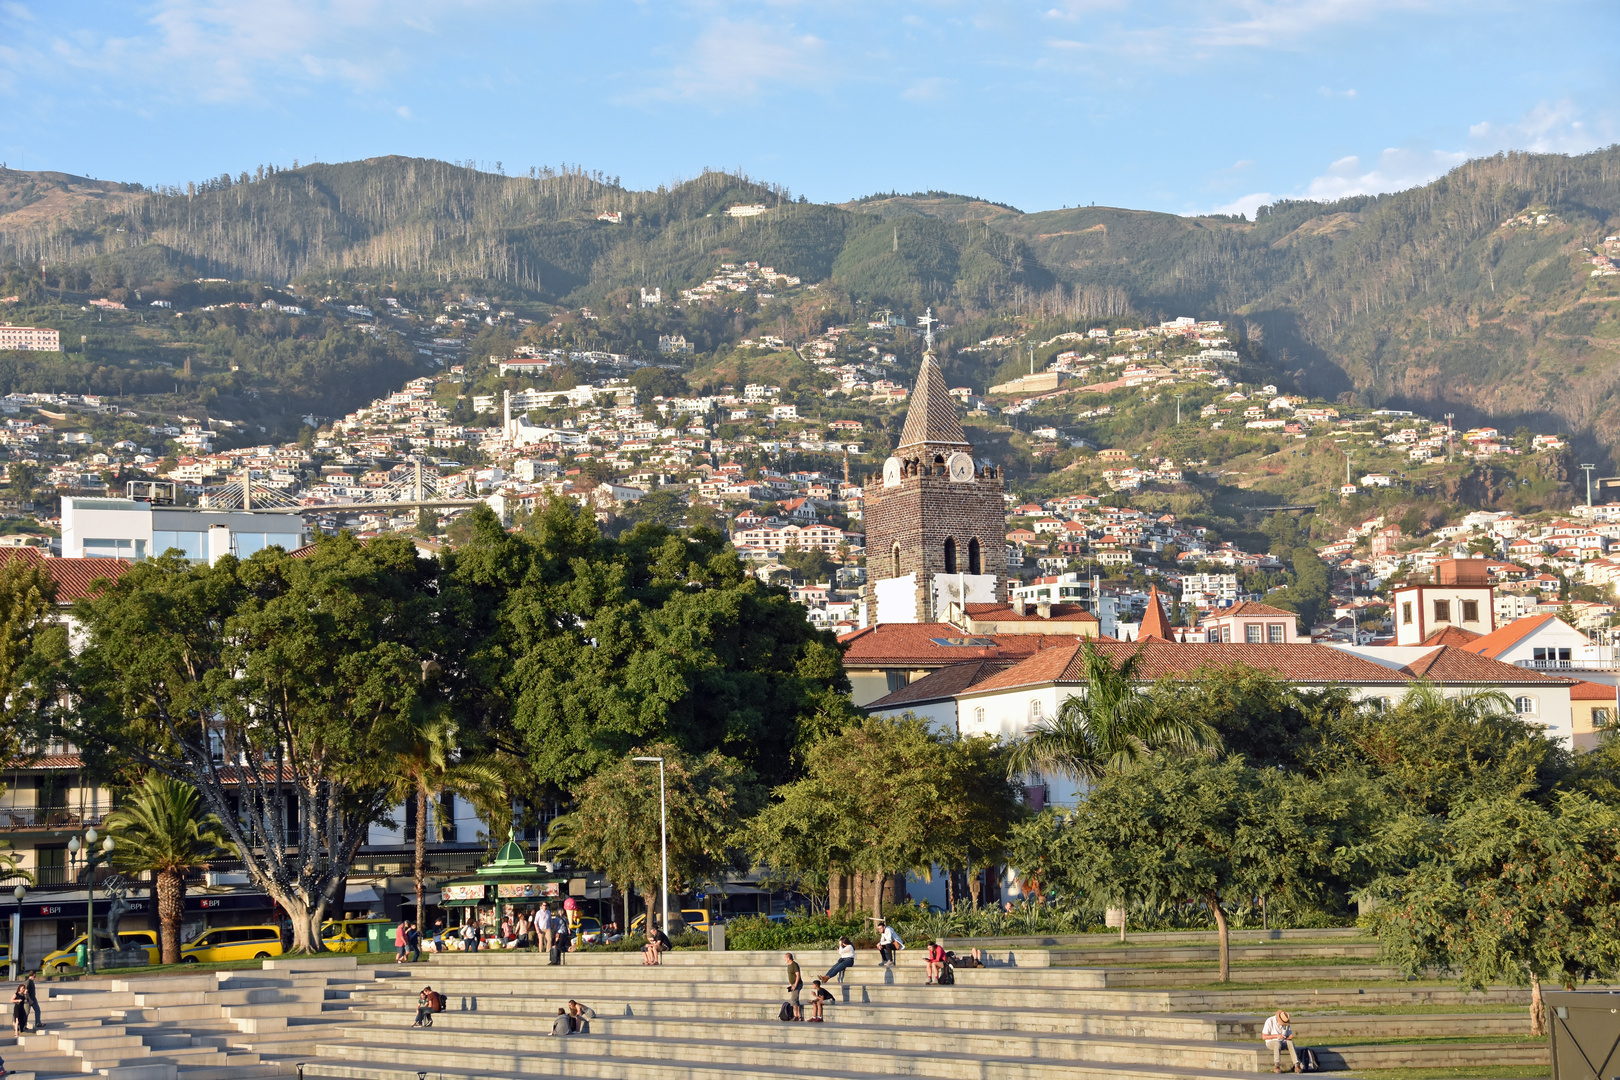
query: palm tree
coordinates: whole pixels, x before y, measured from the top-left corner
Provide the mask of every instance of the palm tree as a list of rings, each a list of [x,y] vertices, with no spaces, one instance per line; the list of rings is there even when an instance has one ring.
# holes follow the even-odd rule
[[[202,813],[202,799],[197,789],[184,782],[149,773],[127,802],[107,817],[106,828],[117,840],[113,861],[118,868],[138,874],[153,873],[156,880],[157,911],[161,930],[162,963],[180,963],[180,934],[184,911],[185,879],[188,870],[203,865],[228,849],[229,841],[217,816]]]
[[[1034,724],[1013,746],[1008,767],[1013,776],[1048,770],[1088,784],[1154,752],[1164,750],[1200,751],[1215,747],[1219,738],[1206,721],[1165,708],[1136,686],[1139,652],[1125,657],[1117,666],[1088,642],[1081,647],[1086,686],[1081,694],[1067,697],[1054,717]]]
[[[459,761],[455,725],[450,719],[440,716],[428,720],[417,727],[413,738],[398,755],[397,774],[393,795],[399,800],[415,799],[414,868],[418,927],[425,920],[427,810],[429,798],[448,791],[460,795],[480,808],[487,807],[506,798],[507,787],[501,770],[491,761]]]

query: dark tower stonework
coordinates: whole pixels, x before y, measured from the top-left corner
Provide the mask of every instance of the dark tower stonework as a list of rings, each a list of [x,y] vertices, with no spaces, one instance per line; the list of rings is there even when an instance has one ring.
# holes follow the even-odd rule
[[[886,461],[882,476],[867,476],[864,488],[867,569],[866,606],[868,622],[929,622],[946,620],[953,602],[1007,602],[1003,482],[996,467],[976,462],[932,351],[925,354],[897,451]]]

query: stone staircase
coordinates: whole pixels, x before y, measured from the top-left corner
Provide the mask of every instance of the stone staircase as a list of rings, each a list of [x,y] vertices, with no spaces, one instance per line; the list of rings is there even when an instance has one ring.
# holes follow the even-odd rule
[[[624,1080],[734,1080],[743,1076],[870,1078],[898,1075],[956,1080],[1012,1075],[1031,1080],[1172,1080],[1271,1071],[1270,1055],[1258,1037],[1265,1016],[1280,1006],[1291,1009],[1300,1046],[1311,1046],[1331,1070],[1402,1068],[1524,1069],[1547,1066],[1546,1042],[1528,1042],[1527,994],[1507,988],[1467,995],[1452,985],[1398,981],[1371,963],[1365,938],[1343,942],[1353,952],[1323,952],[1320,945],[1276,940],[1234,972],[1234,988],[1213,987],[1212,968],[1154,970],[1160,958],[1142,955],[1141,965],[1103,966],[1053,966],[1054,957],[1026,947],[993,954],[994,967],[958,970],[956,986],[928,987],[918,949],[903,953],[899,968],[881,968],[866,952],[833,991],[825,1024],[781,1023],[776,1014],[784,996],[785,966],[780,953],[671,952],[661,967],[643,967],[637,953],[575,953],[559,968],[532,952],[446,953],[411,971],[409,981],[385,980],[354,989],[345,1018],[318,1041],[303,1069],[304,1080],[413,1080],[419,1072],[461,1080],[558,1076]],[[549,1037],[556,1010],[573,997],[598,1010],[591,1036]],[[417,993],[425,983],[447,995],[448,1008],[429,1029],[411,1029]],[[833,962],[832,953],[797,952],[807,980]],[[1181,952],[1207,943],[1165,942],[1173,966],[1204,960]],[[1050,951],[1066,958],[1070,944],[1056,942]]]
[[[42,986],[44,1031],[19,1037],[5,1053],[7,1068],[24,1080],[93,1073],[115,1080],[242,1080],[291,1072],[295,1060],[312,1052],[319,1041],[333,1037],[357,990],[401,974],[388,966],[358,966],[354,956],[290,959],[266,961],[262,969],[162,976],[128,976]]]

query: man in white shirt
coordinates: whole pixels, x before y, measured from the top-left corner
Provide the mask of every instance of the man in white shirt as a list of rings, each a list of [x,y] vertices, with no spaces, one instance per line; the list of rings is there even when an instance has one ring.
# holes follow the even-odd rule
[[[1262,1030],[1263,1041],[1272,1049],[1274,1064],[1274,1072],[1279,1073],[1283,1071],[1280,1063],[1282,1050],[1286,1047],[1294,1073],[1302,1071],[1292,1040],[1292,1033],[1289,1014],[1283,1010],[1279,1010],[1266,1020]]]
[[[551,944],[551,935],[552,931],[550,910],[548,905],[542,903],[534,914],[534,924],[538,947],[542,952],[549,951]]]

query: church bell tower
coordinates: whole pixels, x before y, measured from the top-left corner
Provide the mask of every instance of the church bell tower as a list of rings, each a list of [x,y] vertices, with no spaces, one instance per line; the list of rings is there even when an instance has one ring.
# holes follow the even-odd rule
[[[946,621],[954,604],[1007,601],[1003,480],[994,465],[976,462],[933,351],[931,310],[923,321],[928,343],[896,453],[885,461],[882,477],[868,476],[864,488],[867,569],[866,606],[867,622],[910,623]]]

